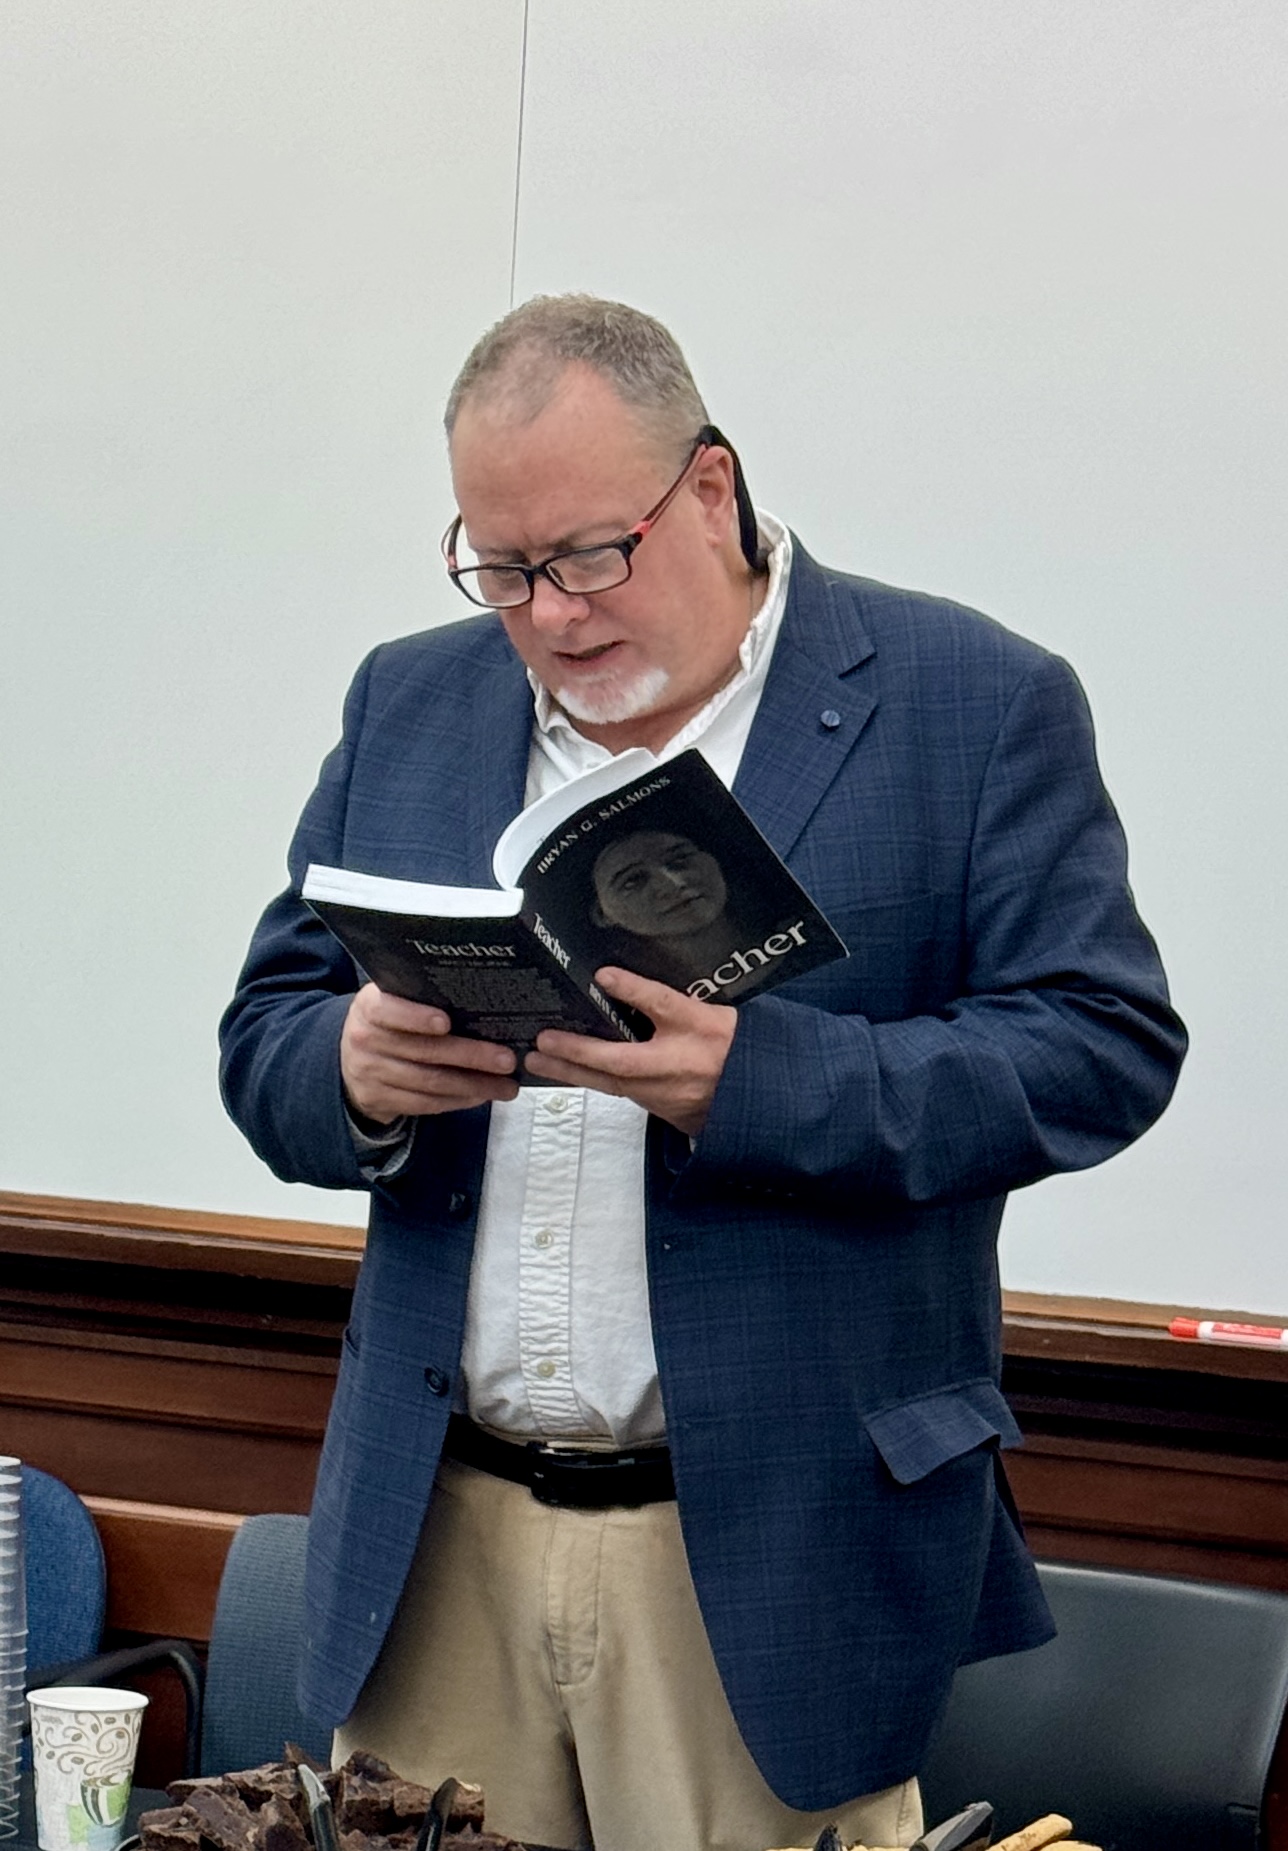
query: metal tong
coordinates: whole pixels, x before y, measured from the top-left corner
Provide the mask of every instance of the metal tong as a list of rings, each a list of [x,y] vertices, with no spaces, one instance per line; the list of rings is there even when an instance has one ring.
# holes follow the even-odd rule
[[[316,1851],[339,1851],[337,1828],[331,1799],[314,1769],[301,1762],[297,1772],[307,1800]]]
[[[994,1810],[989,1802],[974,1802],[945,1822],[925,1833],[915,1843],[909,1851],[986,1851],[991,1842]],[[837,1826],[828,1825],[815,1842],[814,1851],[845,1851]]]
[[[415,1851],[438,1851],[458,1792],[458,1782],[449,1776],[438,1788],[432,1798],[416,1841]]]

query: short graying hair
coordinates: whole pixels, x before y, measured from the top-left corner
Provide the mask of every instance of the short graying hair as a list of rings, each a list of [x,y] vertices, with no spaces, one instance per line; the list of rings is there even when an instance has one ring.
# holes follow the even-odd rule
[[[506,411],[527,423],[546,407],[568,365],[584,364],[602,375],[662,449],[679,456],[708,421],[707,412],[677,341],[658,320],[628,305],[582,294],[535,297],[511,311],[482,336],[468,356],[449,394],[444,419],[449,442],[465,399],[482,394],[504,404]]]

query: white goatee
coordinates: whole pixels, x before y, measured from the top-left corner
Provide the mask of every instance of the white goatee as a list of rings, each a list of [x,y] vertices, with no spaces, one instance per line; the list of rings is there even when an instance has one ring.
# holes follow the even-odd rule
[[[593,724],[612,724],[637,718],[653,710],[666,690],[670,679],[669,671],[660,667],[652,667],[624,683],[606,675],[601,685],[578,686],[571,688],[560,687],[553,690],[554,699],[571,718]]]

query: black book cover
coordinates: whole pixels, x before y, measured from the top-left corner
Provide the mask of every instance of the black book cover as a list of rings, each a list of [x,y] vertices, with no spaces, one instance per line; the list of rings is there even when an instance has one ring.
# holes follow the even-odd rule
[[[847,954],[843,943],[697,750],[659,763],[646,751],[628,753],[530,806],[505,831],[492,858],[500,889],[437,888],[311,866],[302,895],[349,951],[358,967],[386,991],[446,1009],[457,1032],[529,1049],[542,1028],[555,1026],[607,1038],[644,1039],[652,1032],[648,1019],[608,998],[594,983],[595,970],[612,963],[707,1000],[736,1003]]]

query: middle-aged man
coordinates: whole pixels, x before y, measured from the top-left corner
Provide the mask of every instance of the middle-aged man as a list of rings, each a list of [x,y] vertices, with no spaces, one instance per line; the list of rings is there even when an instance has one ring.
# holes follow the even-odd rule
[[[1185,1040],[1126,882],[1124,839],[1099,777],[1084,698],[1066,665],[972,611],[819,566],[775,519],[754,516],[732,450],[712,427],[674,340],[654,321],[624,306],[574,296],[529,302],[483,337],[458,378],[446,414],[459,516],[445,543],[455,583],[488,614],[375,649],[363,666],[290,853],[291,887],[266,910],[223,1030],[225,1098],[256,1149],[283,1178],[371,1191],[370,1231],[318,1480],[309,1544],[304,1705],[412,1777],[481,1779],[495,1826],[535,1842],[608,1851],[745,1851],[808,1842],[827,1819],[866,1843],[909,1845],[919,1827],[917,1768],[957,1663],[1038,1644],[1051,1630],[997,1456],[1019,1436],[999,1389],[998,1227],[1007,1190],[1106,1158],[1150,1125],[1171,1093]],[[521,1092],[508,1049],[455,1037],[445,1016],[367,985],[297,895],[308,861],[425,881],[486,885],[494,838],[523,804],[629,746],[669,755],[696,744],[843,935],[851,956],[733,1010],[610,967],[598,981],[657,1025],[639,1045],[543,1032]]]

